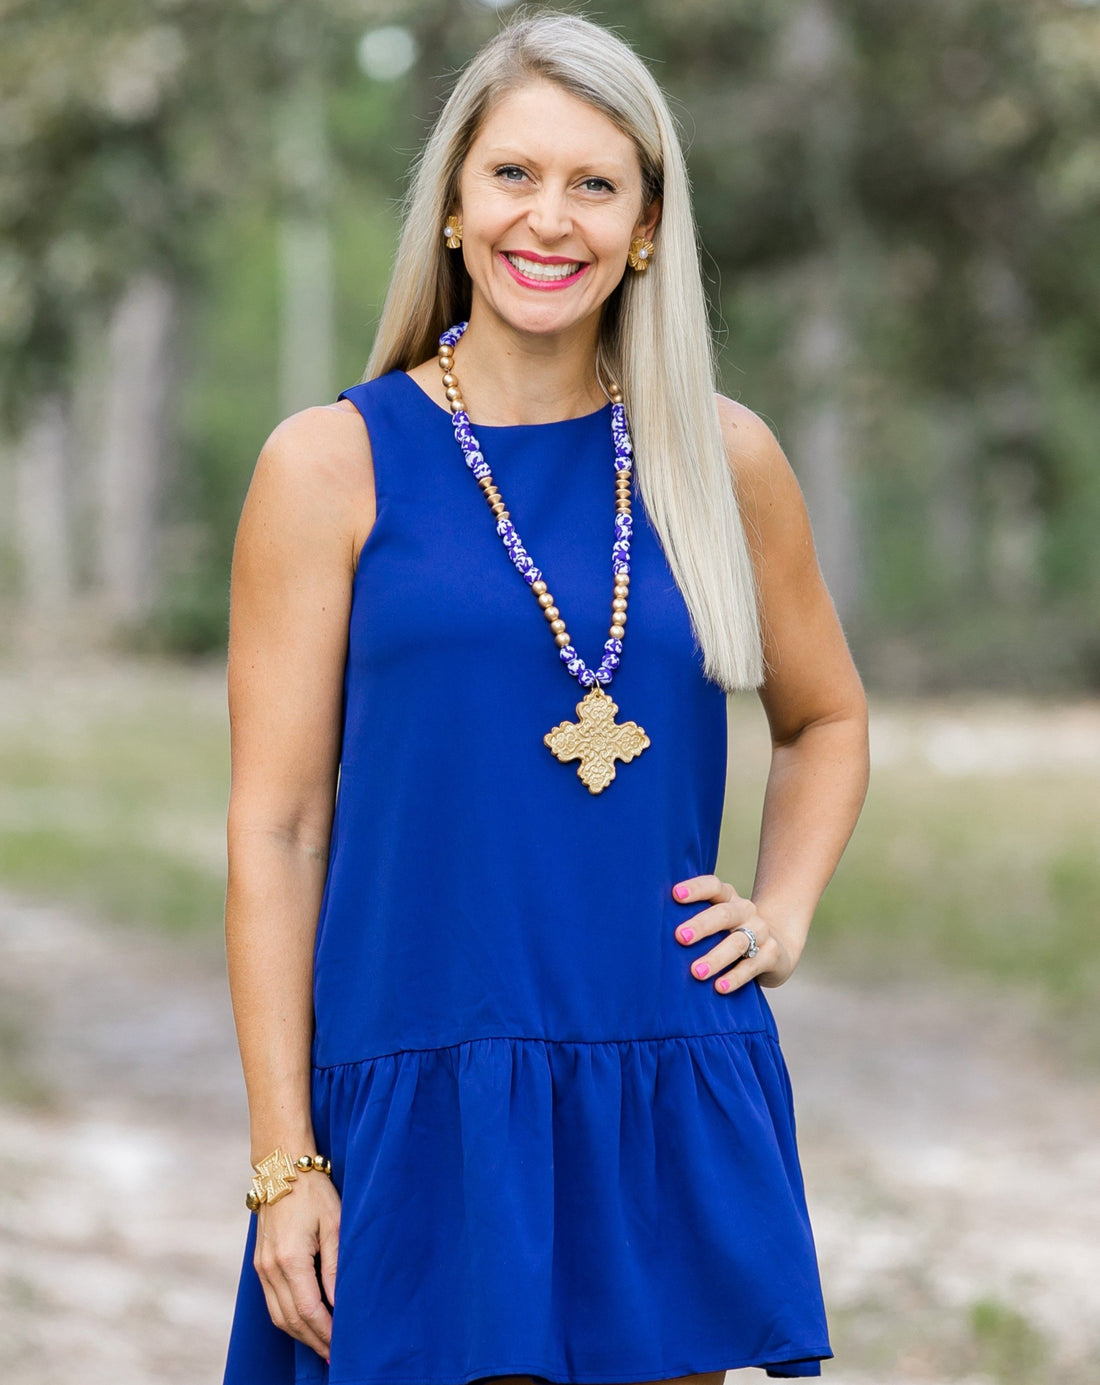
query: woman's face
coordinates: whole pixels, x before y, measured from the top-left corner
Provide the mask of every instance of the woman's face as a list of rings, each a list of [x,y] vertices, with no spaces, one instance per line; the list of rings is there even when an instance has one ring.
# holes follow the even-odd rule
[[[507,94],[490,110],[470,147],[459,176],[459,194],[463,236],[461,251],[473,285],[473,315],[486,310],[518,331],[552,335],[574,328],[597,313],[626,272],[628,246],[636,235],[652,236],[659,215],[660,201],[643,210],[641,172],[634,142],[603,114],[552,83],[539,80]]]

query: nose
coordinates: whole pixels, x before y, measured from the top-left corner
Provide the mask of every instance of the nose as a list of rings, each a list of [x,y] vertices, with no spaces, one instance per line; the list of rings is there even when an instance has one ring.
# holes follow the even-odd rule
[[[533,199],[528,214],[528,224],[532,232],[544,243],[553,244],[572,233],[572,221],[565,196],[557,189],[544,185]]]

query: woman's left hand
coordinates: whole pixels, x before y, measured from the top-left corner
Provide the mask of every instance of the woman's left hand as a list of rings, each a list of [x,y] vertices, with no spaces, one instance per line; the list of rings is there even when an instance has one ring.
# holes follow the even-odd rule
[[[731,993],[755,977],[763,985],[773,987],[780,985],[792,974],[799,956],[779,930],[761,915],[751,899],[741,897],[732,886],[711,873],[677,882],[672,891],[674,899],[681,903],[695,903],[701,900],[713,900],[711,907],[701,910],[676,928],[674,937],[682,944],[696,942],[705,936],[718,936],[717,944],[692,962],[691,974],[700,980],[714,978],[713,986],[719,993]],[[751,959],[746,956],[752,945],[749,936],[741,928],[752,929],[758,953]],[[723,970],[736,962],[731,972]]]

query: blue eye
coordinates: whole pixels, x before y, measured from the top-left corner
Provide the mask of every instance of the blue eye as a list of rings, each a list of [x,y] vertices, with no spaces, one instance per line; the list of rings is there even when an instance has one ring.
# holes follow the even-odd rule
[[[495,176],[506,175],[510,173],[518,173],[521,177],[525,176],[523,170],[517,166],[511,165],[505,165],[495,170]],[[505,176],[505,181],[518,181]]]
[[[586,184],[596,183],[601,185],[605,189],[613,192],[614,190],[611,184],[606,179],[594,176],[585,180]]]

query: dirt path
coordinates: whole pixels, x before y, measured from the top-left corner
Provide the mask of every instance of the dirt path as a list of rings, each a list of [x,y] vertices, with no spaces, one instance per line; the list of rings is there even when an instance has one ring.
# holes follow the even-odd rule
[[[794,1081],[804,1164],[840,1361],[825,1371],[831,1385],[898,1385],[996,1381],[1069,1385],[1095,1381],[1100,1338],[1100,1083],[1068,1076],[1035,1039],[1026,1016],[995,999],[914,990],[869,995],[820,979],[805,966],[790,988],[771,993]],[[0,898],[0,1143],[9,1156],[0,1185],[0,1361],[11,1385],[202,1385],[219,1380],[248,1215],[241,1201],[248,1156],[243,1097],[220,945],[198,952],[92,926],[69,913]],[[736,1372],[726,1385],[765,1380],[760,1372]]]

